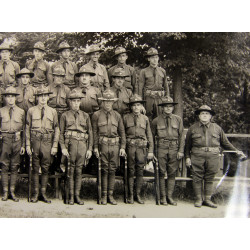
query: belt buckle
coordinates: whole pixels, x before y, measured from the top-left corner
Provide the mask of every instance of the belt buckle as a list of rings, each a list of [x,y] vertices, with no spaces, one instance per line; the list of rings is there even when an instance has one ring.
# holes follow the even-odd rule
[[[80,133],[77,133],[76,137],[79,139],[80,139],[81,135]]]

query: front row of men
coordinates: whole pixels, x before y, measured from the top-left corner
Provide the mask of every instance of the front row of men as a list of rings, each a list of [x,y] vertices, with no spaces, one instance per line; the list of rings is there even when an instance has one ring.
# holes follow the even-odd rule
[[[172,196],[175,185],[175,177],[179,162],[184,155],[184,147],[185,143],[182,120],[179,116],[172,114],[175,103],[170,97],[162,97],[162,114],[153,120],[151,127],[148,117],[142,114],[144,100],[136,94],[130,98],[131,112],[122,117],[117,111],[113,110],[113,105],[118,99],[110,89],[104,91],[103,96],[98,98],[102,102],[101,109],[95,112],[90,120],[90,115],[79,109],[83,93],[74,88],[69,95],[70,110],[65,112],[61,116],[59,126],[57,110],[47,105],[51,92],[48,87],[42,86],[37,89],[36,94],[38,105],[29,108],[25,120],[25,111],[15,105],[16,97],[19,95],[14,87],[8,87],[3,94],[5,96],[6,106],[0,109],[1,135],[1,152],[0,159],[2,170],[3,201],[8,200],[9,190],[9,182],[8,173],[10,169],[10,197],[17,203],[18,199],[15,195],[15,187],[20,158],[25,152],[25,146],[28,155],[32,156],[32,173],[33,191],[31,202],[37,202],[39,198],[39,171],[41,167],[41,200],[47,203],[51,202],[46,196],[49,166],[52,162],[53,156],[57,154],[59,141],[62,152],[62,163],[66,164],[66,158],[70,158],[69,196],[70,194],[69,204],[84,204],[80,197],[80,192],[82,180],[82,167],[92,155],[92,150],[96,157],[101,159],[102,172],[101,179],[102,195],[101,204],[117,204],[113,196],[115,180],[115,173],[119,163],[119,156],[128,157],[128,176],[129,196],[128,203],[134,203],[134,177],[136,173],[136,188],[135,197],[138,203],[143,204],[144,202],[140,195],[143,179],[143,170],[147,160],[154,160],[154,145],[153,138],[155,138],[155,151],[159,160],[160,186],[160,205],[177,205]],[[203,105],[196,112],[200,121],[190,127],[187,133],[185,150],[186,166],[192,166],[193,186],[196,197],[194,206],[199,207],[205,205],[212,207],[217,207],[211,200],[214,177],[218,170],[218,165],[220,146],[229,150],[235,150],[240,155],[244,156],[243,152],[239,151],[229,142],[221,128],[216,123],[211,123],[211,119],[214,114],[210,107]],[[202,200],[202,180],[205,180],[205,200]],[[167,172],[167,196],[165,185],[165,176]]]

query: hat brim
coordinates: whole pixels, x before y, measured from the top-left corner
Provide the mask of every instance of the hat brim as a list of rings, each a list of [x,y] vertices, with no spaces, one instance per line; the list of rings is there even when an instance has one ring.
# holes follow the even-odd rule
[[[179,103],[173,102],[171,103],[162,103],[158,104],[158,106],[162,106],[171,105],[177,105]]]
[[[83,96],[81,97],[68,97],[67,99],[71,100],[74,99],[80,99],[85,98]]]
[[[64,73],[64,75],[53,73],[51,74],[55,76],[60,76],[65,77],[66,75]]]
[[[37,93],[33,94],[36,96],[45,95],[49,95],[54,93],[52,92],[47,92],[43,93]]]
[[[127,53],[125,54],[132,52],[129,50],[124,51],[126,52],[121,52],[117,54],[115,54],[111,57],[114,58],[115,58],[121,54]]]
[[[195,115],[199,115],[201,111],[202,112],[205,111],[210,113],[211,115],[215,115],[215,112],[212,110],[204,109],[200,109],[195,111]]]
[[[125,78],[130,76],[128,75],[123,76],[117,75],[112,75],[111,77],[115,78],[116,77],[122,77]]]
[[[118,98],[108,99],[100,97],[99,99],[98,97],[98,100],[105,101],[113,101],[114,102],[118,100]]]
[[[23,75],[29,75],[32,79],[34,77],[34,73],[30,72],[31,73],[19,73],[15,76],[18,78],[19,78]]]
[[[14,92],[10,93],[3,93],[1,94],[5,96],[8,95],[15,95],[13,96],[21,95],[17,93],[12,93]]]
[[[11,48],[0,48],[0,51],[4,50],[13,51],[15,49]]]
[[[88,71],[84,72],[79,72],[75,74],[76,77],[80,77],[82,73],[83,74],[90,74],[91,76],[95,76],[96,74],[92,72],[86,72]]]
[[[160,53],[155,54],[157,53],[150,55],[146,54],[145,57],[147,58],[153,56],[158,55],[158,56],[162,54]]]
[[[73,49],[75,48],[70,46],[68,47],[63,47],[56,50],[56,53],[58,53],[63,50],[66,49],[74,50]]]
[[[140,103],[143,104],[147,102],[145,100],[141,100],[139,101],[134,101],[127,103],[130,105],[132,105],[136,103]]]
[[[31,48],[32,50],[36,49],[41,51],[44,52],[45,52],[45,50],[40,48],[33,48],[35,47]]]
[[[86,52],[85,55],[88,55],[92,53],[99,52],[101,53],[105,51],[101,49],[99,50],[92,51],[90,52]]]

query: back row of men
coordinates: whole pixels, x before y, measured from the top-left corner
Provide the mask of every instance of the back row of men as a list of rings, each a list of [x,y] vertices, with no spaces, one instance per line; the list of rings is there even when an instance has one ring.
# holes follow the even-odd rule
[[[58,164],[66,164],[65,159],[70,157],[69,189],[70,199],[69,204],[84,204],[79,196],[82,180],[82,168],[87,159],[91,158],[93,151],[97,158],[101,157],[102,173],[101,181],[102,197],[101,204],[116,204],[113,195],[115,176],[115,171],[119,163],[119,156],[128,157],[128,173],[129,203],[134,203],[134,194],[138,203],[143,204],[144,202],[140,195],[141,188],[143,181],[143,169],[147,160],[153,160],[155,152],[159,162],[161,205],[177,205],[172,196],[175,185],[175,177],[179,161],[184,155],[184,140],[182,119],[178,116],[172,114],[175,103],[169,96],[167,81],[163,81],[165,76],[162,69],[157,67],[158,61],[158,52],[153,48],[148,51],[150,66],[141,72],[140,78],[144,77],[143,95],[145,100],[138,94],[133,94],[130,88],[125,88],[126,80],[129,76],[125,68],[117,67],[112,71],[113,87],[98,86],[94,87],[93,78],[101,76],[95,70],[98,65],[84,65],[74,76],[79,78],[79,86],[72,87],[72,92],[66,84],[67,68],[57,62],[52,67],[52,74],[53,78],[50,84],[43,82],[34,87],[30,85],[30,80],[36,77],[34,72],[26,68],[20,71],[16,76],[20,81],[16,89],[11,86],[2,91],[4,107],[0,109],[2,148],[0,159],[2,166],[2,176],[3,196],[2,200],[7,201],[9,192],[13,201],[18,201],[14,193],[18,167],[20,163],[20,154],[28,153],[33,158],[33,193],[32,202],[37,202],[39,197],[39,169],[42,169],[41,186],[41,199],[46,202],[51,203],[46,196],[46,189],[48,181],[48,171],[52,161],[52,156],[58,154]],[[189,129],[186,139],[186,162],[189,167],[192,161],[193,182],[196,198],[195,206],[199,208],[202,204],[202,181],[205,180],[205,197],[204,204],[212,207],[216,207],[211,200],[213,179],[218,169],[218,160],[221,145],[226,149],[238,151],[228,141],[222,129],[217,125],[210,122],[214,112],[206,105],[196,111],[200,121]],[[91,60],[99,56],[100,49],[95,51],[96,46],[92,46]],[[59,53],[70,52],[70,48],[64,44]],[[121,47],[121,53],[116,52],[118,58],[126,55],[126,51]],[[167,171],[167,196],[165,185],[165,175]],[[136,172],[136,187],[134,193],[134,176]],[[9,168],[11,173],[10,178],[10,190],[8,175]],[[34,46],[34,53],[39,51],[38,46]],[[156,70],[153,69],[152,63],[156,63]],[[158,118],[152,119],[155,111]],[[0,51],[3,60],[2,52],[9,51],[5,49]],[[157,143],[154,149],[153,137]],[[239,150],[237,154],[244,155]],[[146,110],[147,116],[142,114]],[[35,106],[35,97],[38,104]],[[104,92],[102,88],[107,88]]]

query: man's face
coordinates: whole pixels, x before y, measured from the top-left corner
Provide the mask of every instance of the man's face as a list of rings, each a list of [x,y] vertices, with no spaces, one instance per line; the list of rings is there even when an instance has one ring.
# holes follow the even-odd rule
[[[134,103],[131,107],[133,113],[137,115],[141,113],[140,112],[142,108],[142,104],[140,103]]]
[[[1,50],[0,55],[1,55],[1,59],[4,61],[6,61],[10,59],[10,54],[12,53],[8,50]]]
[[[113,106],[114,101],[103,101],[103,108],[107,111],[111,111]]]
[[[100,52],[94,52],[89,55],[90,56],[90,60],[92,60],[94,62],[98,62],[100,56]]]
[[[126,63],[126,61],[128,57],[126,53],[123,53],[117,56],[118,63],[122,64]]]
[[[53,78],[54,83],[55,85],[59,85],[63,83],[64,81],[65,76],[54,75]]]
[[[115,86],[119,89],[122,88],[124,83],[125,79],[124,77],[113,77],[113,81]]]
[[[159,58],[159,56],[157,55],[152,56],[148,57],[148,60],[150,64],[150,66],[154,67],[158,66]]]
[[[81,99],[80,98],[78,99],[71,99],[70,101],[71,109],[74,111],[78,111],[80,109]]]
[[[12,106],[14,106],[15,105],[16,97],[15,95],[6,95],[5,99],[7,104],[7,105]]]
[[[30,76],[27,74],[23,74],[25,75],[22,75],[20,79],[21,79],[21,84],[26,85],[30,82]]]
[[[69,59],[71,51],[69,50],[71,49],[63,49],[60,53],[63,59],[65,60]]]
[[[207,123],[211,121],[212,115],[209,113],[211,112],[203,111],[201,113],[200,111],[199,118],[202,123]]]
[[[90,74],[86,73],[82,73],[79,78],[79,82],[81,85],[86,87],[90,85],[91,78]]]
[[[164,105],[163,108],[163,112],[167,115],[171,114],[173,112],[174,108],[175,107],[171,104],[166,104],[168,105]]]
[[[33,54],[36,60],[38,61],[43,59],[45,53],[42,51],[38,49],[34,49],[33,52]]]
[[[49,95],[47,94],[41,94],[43,95],[39,95],[38,98],[38,104],[42,105],[42,106],[46,105],[49,99]]]

